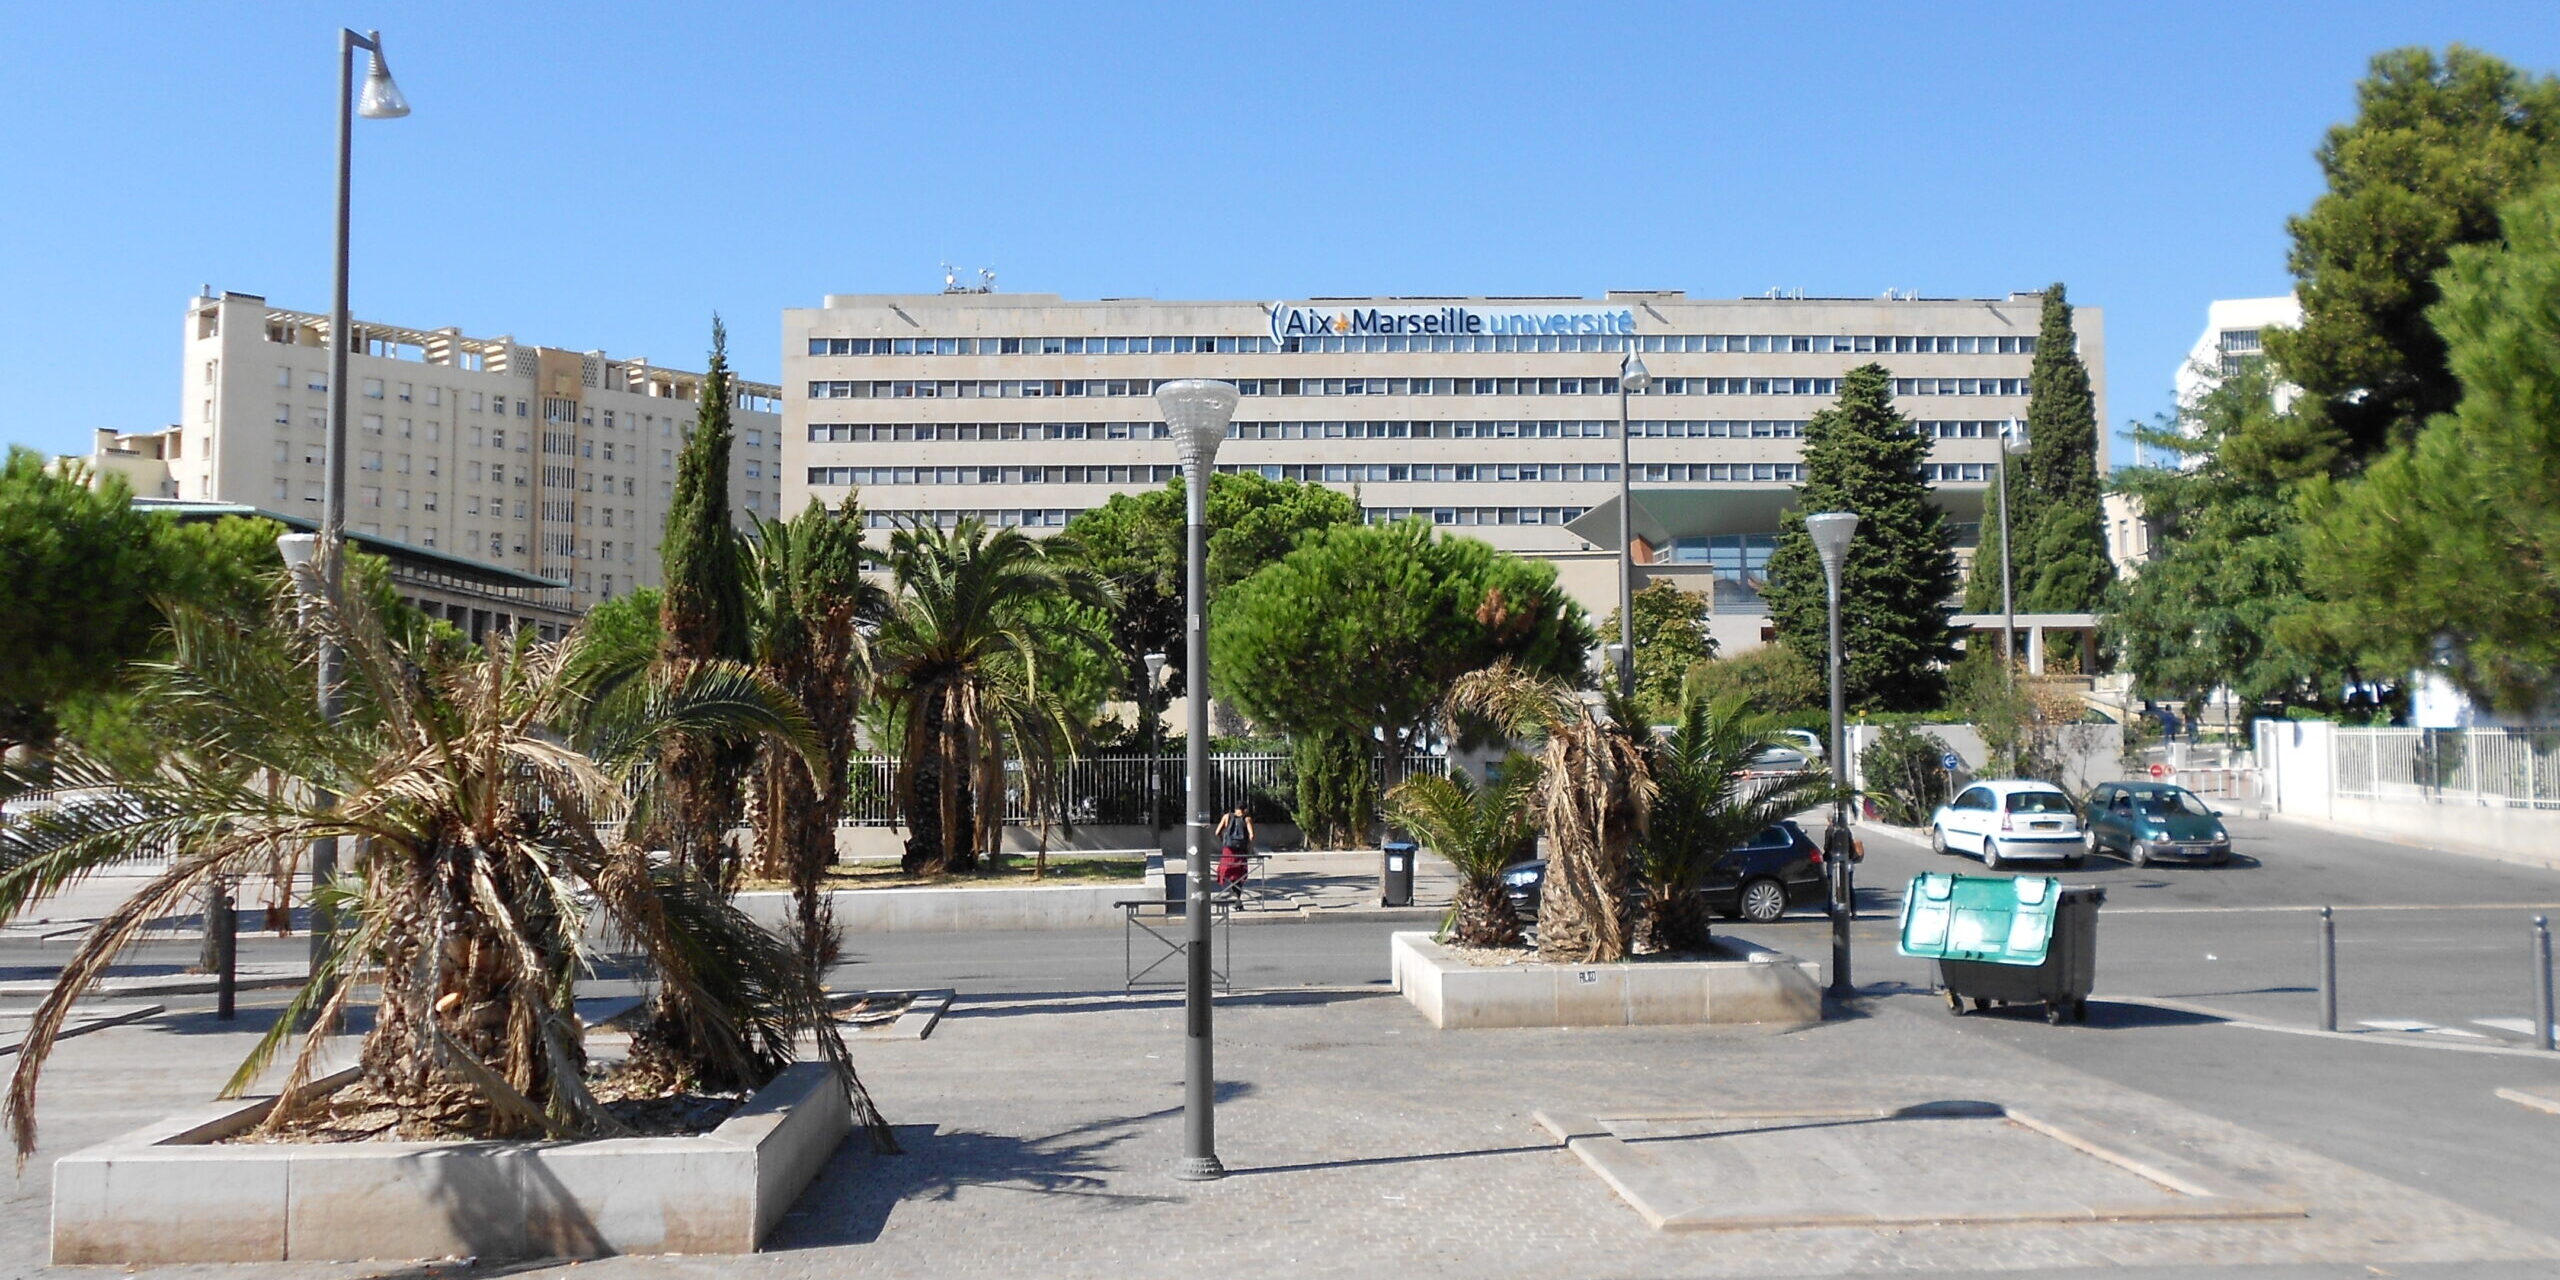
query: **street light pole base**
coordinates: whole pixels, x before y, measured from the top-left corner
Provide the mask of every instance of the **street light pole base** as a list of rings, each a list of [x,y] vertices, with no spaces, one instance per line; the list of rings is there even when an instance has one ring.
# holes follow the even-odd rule
[[[1226,1174],[1226,1170],[1215,1155],[1189,1157],[1183,1160],[1172,1175],[1179,1181],[1208,1181],[1222,1179]]]

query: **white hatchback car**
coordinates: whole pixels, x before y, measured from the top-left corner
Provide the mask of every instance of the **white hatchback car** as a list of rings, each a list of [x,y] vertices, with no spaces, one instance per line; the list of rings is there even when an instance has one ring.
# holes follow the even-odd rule
[[[1930,842],[1937,853],[1978,853],[1987,869],[1995,869],[2012,860],[2056,860],[2067,866],[2080,866],[2085,853],[2081,817],[2070,796],[2054,784],[2026,779],[1973,782],[1934,813]]]

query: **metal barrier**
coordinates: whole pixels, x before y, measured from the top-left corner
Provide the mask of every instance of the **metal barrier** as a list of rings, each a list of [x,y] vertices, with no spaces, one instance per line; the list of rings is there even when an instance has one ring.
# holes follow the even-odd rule
[[[2560,729],[2474,729],[2440,730],[2340,726],[2332,732],[2332,777],[2336,796],[2405,803],[2456,804],[2543,809],[2560,809]]]

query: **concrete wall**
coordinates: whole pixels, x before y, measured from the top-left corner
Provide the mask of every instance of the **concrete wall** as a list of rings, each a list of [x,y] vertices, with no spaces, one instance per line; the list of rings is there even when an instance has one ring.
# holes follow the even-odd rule
[[[1183,854],[1184,828],[1174,824],[1152,834],[1146,826],[1087,824],[1073,828],[1052,827],[1047,845],[1052,855],[1148,849],[1152,835],[1160,853]],[[906,834],[902,827],[839,827],[836,840],[838,861],[895,860],[903,854]],[[1304,836],[1292,823],[1256,822],[1257,847],[1268,852],[1301,849]],[[1029,855],[1040,847],[1040,831],[1035,827],[1007,826],[1003,846],[1010,854]]]
[[[2373,799],[2337,795],[2335,771],[2336,725],[2319,722],[2258,721],[2255,726],[2258,761],[2269,780],[2269,804],[2274,815],[2354,834],[2560,870],[2560,811],[2484,803],[2465,798],[2446,801]]]
[[[2123,728],[2113,724],[2075,724],[2062,726],[2057,733],[2064,774],[2061,785],[2075,795],[2100,782],[2122,778]],[[1973,781],[1990,756],[1976,727],[1965,724],[1913,726],[1917,731],[1937,737],[1961,758],[1958,783]],[[1876,725],[1853,725],[1848,728],[1852,783],[1862,789],[1866,784],[1862,766],[1864,752],[1884,731]]]

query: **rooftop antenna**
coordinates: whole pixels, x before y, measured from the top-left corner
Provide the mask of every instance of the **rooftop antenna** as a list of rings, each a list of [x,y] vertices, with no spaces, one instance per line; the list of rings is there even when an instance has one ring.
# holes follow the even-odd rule
[[[943,293],[948,294],[965,292],[957,283],[957,269],[947,261],[940,264],[944,272]]]
[[[981,294],[991,294],[996,291],[996,277],[992,268],[981,267],[979,271],[980,283],[975,291]]]

